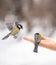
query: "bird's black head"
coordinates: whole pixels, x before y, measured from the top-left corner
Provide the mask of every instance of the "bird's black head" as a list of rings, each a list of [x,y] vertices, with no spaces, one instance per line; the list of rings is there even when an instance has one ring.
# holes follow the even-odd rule
[[[19,25],[18,23],[17,28],[22,29],[23,29],[23,27],[20,23]]]
[[[35,35],[39,35],[39,33],[35,33]]]
[[[15,25],[18,27],[16,28],[23,29],[23,26],[17,22],[15,22]]]

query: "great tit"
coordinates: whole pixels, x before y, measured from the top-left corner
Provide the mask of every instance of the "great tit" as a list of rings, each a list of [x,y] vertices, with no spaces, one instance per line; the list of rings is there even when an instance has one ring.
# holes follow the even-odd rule
[[[16,36],[20,31],[20,29],[23,29],[23,26],[17,22],[15,22],[15,26],[13,28],[11,25],[10,32],[11,33],[9,33],[4,37],[1,39],[3,40],[7,38],[11,35],[15,37],[16,37]]]
[[[34,48],[33,52],[39,53],[38,52],[38,46],[40,42],[42,37],[41,36],[39,33],[35,33],[34,36],[34,40],[35,40],[34,44]]]

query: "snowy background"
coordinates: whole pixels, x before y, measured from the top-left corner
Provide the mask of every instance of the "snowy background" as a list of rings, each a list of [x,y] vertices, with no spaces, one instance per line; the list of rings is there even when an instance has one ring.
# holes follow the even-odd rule
[[[17,39],[14,39],[13,36],[11,36],[8,38],[4,40],[1,40],[8,32],[9,34],[9,30],[7,29],[3,30],[0,30],[0,61],[0,65],[56,65],[56,51],[54,51],[41,47],[39,47],[38,53],[35,53],[33,52],[34,46],[31,42],[25,40],[24,41],[22,37],[28,35],[26,36],[30,37],[34,37],[33,36],[32,34],[34,33],[27,34],[25,34],[25,30],[21,31],[21,37],[22,35],[21,39],[22,38],[20,42],[18,39],[20,38]],[[53,36],[54,42],[55,40],[55,33]],[[37,30],[39,31],[42,29]],[[24,35],[23,33],[24,31]],[[25,28],[26,28],[26,27],[25,26]]]
[[[23,41],[23,36],[26,36],[34,38],[33,37],[36,32],[37,32],[44,36],[46,36],[53,39],[56,43],[56,0],[0,0],[0,65],[56,65],[56,51],[54,51],[41,47],[38,48],[38,53],[35,53],[33,52],[34,46],[31,42],[24,40]],[[1,40],[4,36],[10,32],[7,27],[6,24],[11,23],[13,26],[14,21],[15,22],[17,21],[21,24],[23,25],[23,30],[20,30],[22,31],[18,34],[18,38],[16,39],[13,38],[13,36],[11,36],[8,38],[4,40]]]

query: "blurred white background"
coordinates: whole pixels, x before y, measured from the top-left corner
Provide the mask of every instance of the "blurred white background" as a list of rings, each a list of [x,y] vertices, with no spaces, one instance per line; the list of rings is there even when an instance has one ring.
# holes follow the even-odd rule
[[[0,0],[0,65],[56,65],[56,51],[54,51],[41,47],[38,48],[38,53],[35,53],[33,52],[34,46],[31,42],[24,40],[23,41],[23,36],[33,37],[35,35],[33,34],[37,32],[44,36],[51,38],[56,42],[56,0]],[[23,30],[21,30],[21,32],[19,34],[17,39],[14,39],[13,36],[11,36],[8,38],[4,40],[1,40],[4,36],[10,32],[8,29],[6,24],[10,24],[8,25],[12,24],[12,26],[14,22],[18,22],[23,25]]]
[[[23,36],[34,37],[32,36],[35,36],[30,33],[31,34],[23,34],[23,31],[25,33],[25,30],[23,30],[21,34],[22,35],[21,39],[22,37],[21,41],[18,39],[14,39],[13,36],[11,36],[8,38],[4,40],[1,40],[8,32],[9,34],[9,30],[7,29],[3,30],[2,31],[0,30],[0,65],[56,65],[56,51],[54,51],[41,47],[38,48],[38,53],[35,53],[33,52],[34,46],[31,42],[24,40],[23,41]],[[53,37],[54,42],[56,38],[54,34]],[[37,30],[39,31],[42,29]],[[26,27],[25,26],[25,28],[26,28]]]

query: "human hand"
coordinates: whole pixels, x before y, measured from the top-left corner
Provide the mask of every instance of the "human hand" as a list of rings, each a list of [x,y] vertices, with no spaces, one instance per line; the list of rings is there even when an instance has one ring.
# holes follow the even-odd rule
[[[40,42],[39,46],[41,46],[52,50],[56,51],[56,42],[49,38],[42,36],[42,40]],[[23,39],[28,41],[34,43],[34,39],[26,36],[24,37],[23,38]]]

